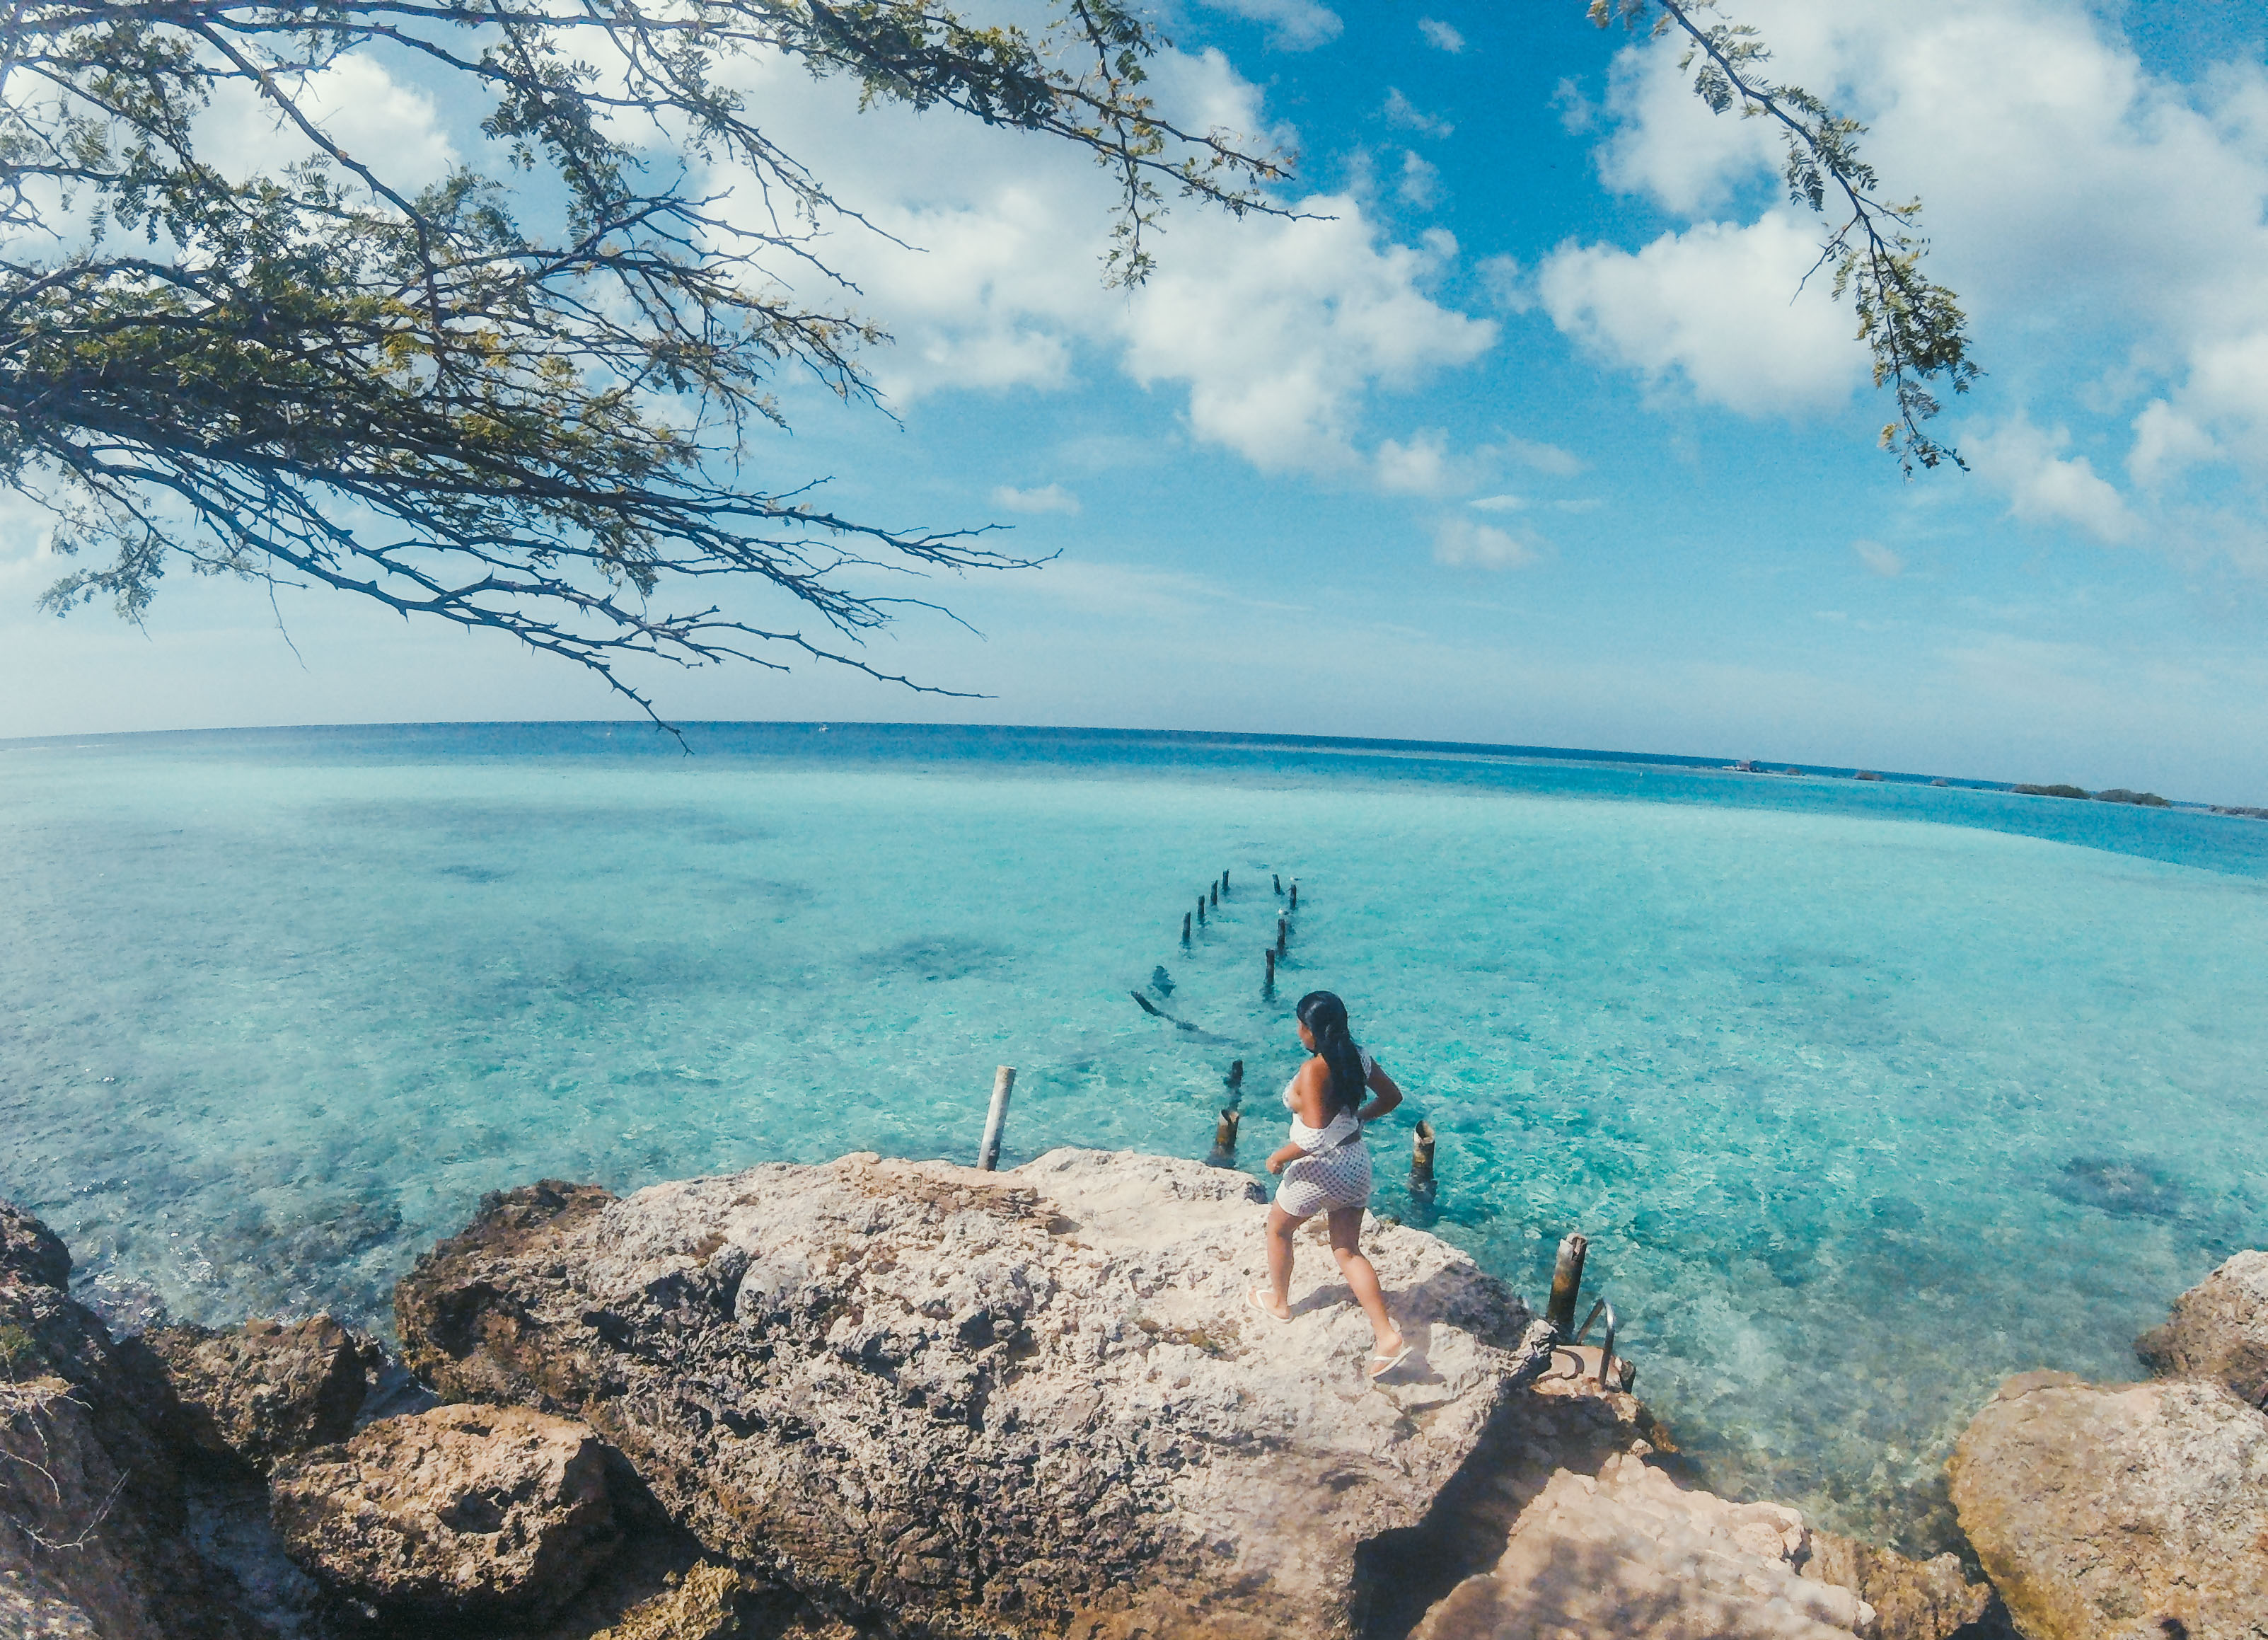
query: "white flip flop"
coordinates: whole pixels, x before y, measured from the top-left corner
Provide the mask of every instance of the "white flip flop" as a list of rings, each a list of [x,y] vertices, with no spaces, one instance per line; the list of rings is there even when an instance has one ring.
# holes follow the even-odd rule
[[[1288,1315],[1281,1317],[1276,1315],[1261,1303],[1259,1295],[1262,1289],[1256,1287],[1248,1289],[1246,1296],[1248,1304],[1276,1325],[1288,1326],[1291,1319]]]
[[[1366,1376],[1375,1382],[1404,1363],[1413,1352],[1414,1348],[1405,1341],[1399,1352],[1389,1358],[1375,1354],[1370,1357],[1373,1364]]]

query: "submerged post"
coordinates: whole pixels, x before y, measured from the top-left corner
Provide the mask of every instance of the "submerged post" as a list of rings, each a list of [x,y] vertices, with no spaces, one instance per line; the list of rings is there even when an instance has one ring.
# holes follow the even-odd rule
[[[1220,883],[1217,880],[1210,885],[1209,895],[1211,904],[1217,907],[1219,903],[1220,889]]]
[[[1016,1073],[1016,1067],[1003,1066],[997,1070],[980,1150],[978,1166],[981,1171],[996,1171]]]
[[[1225,868],[1221,875],[1220,882],[1223,893],[1228,893],[1230,886],[1230,871]]]
[[[1299,883],[1295,875],[1292,881],[1289,891],[1289,908],[1292,910],[1297,909],[1299,892]]]
[[[1568,1234],[1559,1245],[1545,1319],[1559,1337],[1565,1338],[1573,1329],[1573,1313],[1581,1283],[1587,1247],[1587,1238],[1580,1232]]]
[[[1280,874],[1270,874],[1275,895],[1279,898],[1284,895],[1284,889]]]
[[[1196,914],[1198,926],[1204,926],[1206,920],[1205,898],[1200,895],[1197,899]]]
[[[1263,948],[1264,964],[1264,988],[1270,991],[1273,990],[1276,979],[1277,953],[1273,948]]]
[[[1184,913],[1181,939],[1184,945],[1189,943],[1191,937],[1191,920],[1189,912]]]
[[[1233,1060],[1226,1077],[1226,1086],[1233,1095],[1240,1093],[1245,1069],[1244,1061],[1241,1059]]]
[[[1241,1117],[1240,1112],[1233,1108],[1225,1108],[1220,1111],[1216,1134],[1215,1146],[1217,1150],[1226,1156],[1233,1156],[1235,1149]]]
[[[1410,1181],[1413,1190],[1431,1189],[1434,1183],[1435,1134],[1429,1121],[1421,1120],[1417,1126],[1410,1171]]]
[[[1275,948],[1276,954],[1281,956],[1286,951],[1288,936],[1288,915],[1283,912],[1279,912],[1277,928],[1277,935]]]

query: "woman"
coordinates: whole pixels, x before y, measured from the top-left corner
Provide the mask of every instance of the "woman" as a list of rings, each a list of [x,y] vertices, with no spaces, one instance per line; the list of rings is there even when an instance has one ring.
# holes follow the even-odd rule
[[[1249,1289],[1248,1302],[1279,1323],[1290,1321],[1289,1294],[1295,1230],[1316,1212],[1327,1212],[1330,1247],[1350,1289],[1372,1324],[1376,1341],[1367,1376],[1377,1379],[1400,1364],[1411,1352],[1388,1315],[1376,1273],[1359,1245],[1362,1215],[1371,1193],[1372,1171],[1361,1126],[1396,1109],[1403,1097],[1395,1083],[1351,1038],[1345,1005],[1335,994],[1316,991],[1302,998],[1295,1008],[1300,1040],[1313,1056],[1287,1084],[1282,1098],[1292,1115],[1289,1142],[1268,1158],[1267,1167],[1283,1178],[1266,1227],[1270,1288]],[[1364,1106],[1366,1090],[1375,1097]]]

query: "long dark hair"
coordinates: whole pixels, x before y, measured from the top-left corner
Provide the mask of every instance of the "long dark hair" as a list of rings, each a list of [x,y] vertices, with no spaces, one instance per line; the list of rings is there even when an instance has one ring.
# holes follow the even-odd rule
[[[1365,1087],[1360,1050],[1351,1036],[1346,1008],[1342,1000],[1333,993],[1319,990],[1303,996],[1296,1006],[1296,1017],[1313,1033],[1318,1052],[1330,1071],[1330,1086],[1326,1106],[1332,1112],[1357,1110],[1362,1101]]]

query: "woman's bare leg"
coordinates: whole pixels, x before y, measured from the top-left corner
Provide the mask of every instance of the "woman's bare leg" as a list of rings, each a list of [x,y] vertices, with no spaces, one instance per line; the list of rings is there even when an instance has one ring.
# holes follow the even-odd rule
[[[1293,1235],[1306,1219],[1291,1216],[1279,1207],[1271,1205],[1266,1228],[1267,1252],[1270,1288],[1267,1310],[1279,1319],[1289,1319],[1290,1312],[1288,1300],[1289,1284],[1293,1266]]]
[[[1373,1328],[1378,1356],[1382,1360],[1400,1352],[1404,1341],[1388,1313],[1382,1290],[1373,1267],[1359,1249],[1359,1236],[1364,1208],[1348,1208],[1330,1210],[1328,1222],[1332,1252],[1351,1291]],[[1286,1237],[1286,1272],[1288,1267],[1288,1232]]]

